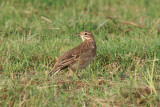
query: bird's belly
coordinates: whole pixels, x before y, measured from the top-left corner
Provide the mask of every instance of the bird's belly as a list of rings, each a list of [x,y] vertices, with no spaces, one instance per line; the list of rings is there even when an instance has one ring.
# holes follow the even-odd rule
[[[82,54],[80,56],[77,60],[77,61],[72,64],[71,67],[73,69],[82,69],[89,65],[93,60],[96,54],[97,53],[93,51],[96,51],[93,49],[91,49]]]
[[[84,62],[80,62],[82,63],[84,64],[79,65],[78,68],[82,69],[89,65],[93,60],[93,58],[90,59]]]
[[[82,69],[89,65],[93,60],[93,57],[85,59],[79,59],[79,61],[78,61],[72,65],[71,66],[72,69]]]

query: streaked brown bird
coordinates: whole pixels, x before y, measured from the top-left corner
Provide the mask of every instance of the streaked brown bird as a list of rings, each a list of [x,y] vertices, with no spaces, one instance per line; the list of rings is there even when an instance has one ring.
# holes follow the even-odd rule
[[[50,73],[50,75],[51,77],[54,71],[54,75],[58,73],[61,70],[68,67],[72,69],[72,70],[81,69],[82,69],[89,65],[93,60],[96,55],[96,49],[97,49],[95,41],[93,36],[91,32],[86,31],[82,31],[81,33],[74,34],[80,36],[83,42],[81,44],[74,48],[68,51],[60,56],[55,64],[53,69]]]

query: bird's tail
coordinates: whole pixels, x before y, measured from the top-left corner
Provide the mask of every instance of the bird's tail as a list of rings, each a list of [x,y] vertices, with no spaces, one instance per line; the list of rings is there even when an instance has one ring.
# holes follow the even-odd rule
[[[50,71],[49,75],[52,76],[56,75],[60,70],[59,68],[58,71],[57,69],[53,75],[54,70]]]

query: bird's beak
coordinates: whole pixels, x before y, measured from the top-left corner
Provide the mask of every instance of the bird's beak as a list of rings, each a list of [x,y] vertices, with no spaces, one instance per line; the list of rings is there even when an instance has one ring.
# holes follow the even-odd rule
[[[80,36],[80,33],[79,33],[74,34]]]

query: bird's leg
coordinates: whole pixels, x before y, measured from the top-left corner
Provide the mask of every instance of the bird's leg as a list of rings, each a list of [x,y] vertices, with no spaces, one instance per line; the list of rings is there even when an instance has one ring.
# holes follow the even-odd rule
[[[73,69],[69,68],[68,67],[69,72],[69,76],[73,76],[75,73]],[[72,72],[71,73],[71,71],[72,71]]]
[[[76,72],[74,70],[70,68],[70,70],[74,73]]]
[[[81,76],[77,73],[77,70],[71,68],[67,68],[70,70],[68,71],[72,71],[71,74],[72,77],[73,75],[77,77],[79,80]],[[77,75],[76,76],[76,74],[77,74]]]

